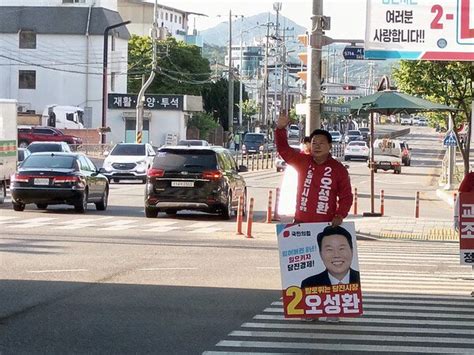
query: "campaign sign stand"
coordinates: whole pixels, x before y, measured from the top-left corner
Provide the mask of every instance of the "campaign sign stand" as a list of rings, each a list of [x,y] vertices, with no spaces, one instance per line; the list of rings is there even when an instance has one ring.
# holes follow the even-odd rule
[[[459,219],[460,248],[460,263],[464,265],[472,265],[474,268],[474,193],[470,192],[469,193],[463,192],[459,194],[459,209],[458,213]]]
[[[341,225],[340,234],[328,233],[328,223],[276,224],[279,252],[283,297],[284,314],[286,318],[352,317],[363,314],[357,247],[354,222],[346,222]],[[319,233],[321,242],[321,252],[318,244],[318,237]]]

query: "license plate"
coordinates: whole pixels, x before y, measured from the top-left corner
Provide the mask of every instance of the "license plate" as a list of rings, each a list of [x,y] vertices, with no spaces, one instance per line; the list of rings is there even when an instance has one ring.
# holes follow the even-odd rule
[[[192,181],[172,181],[171,184],[172,187],[194,187],[194,182]]]
[[[34,185],[49,185],[49,179],[47,178],[35,178],[34,181]]]
[[[379,164],[384,165],[390,165],[390,162],[382,162]]]

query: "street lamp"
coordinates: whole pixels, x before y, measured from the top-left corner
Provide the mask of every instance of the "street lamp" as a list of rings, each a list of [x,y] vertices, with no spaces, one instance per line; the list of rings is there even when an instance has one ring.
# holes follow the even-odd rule
[[[102,86],[103,84],[102,91],[102,112],[101,143],[105,145],[106,141],[105,131],[106,125],[107,101],[108,88],[107,84],[108,58],[108,34],[110,30],[119,27],[129,24],[132,21],[127,21],[119,23],[106,27],[104,31],[103,52],[103,65]]]

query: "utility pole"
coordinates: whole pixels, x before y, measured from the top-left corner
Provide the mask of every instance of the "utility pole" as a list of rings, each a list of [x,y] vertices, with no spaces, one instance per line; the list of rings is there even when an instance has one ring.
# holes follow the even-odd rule
[[[239,126],[242,126],[242,117],[243,113],[242,109],[243,103],[243,50],[242,48],[243,44],[243,16],[241,16],[241,21],[240,42],[240,60],[239,81]]]
[[[285,75],[286,53],[286,47],[285,42],[286,40],[285,35],[286,29],[284,26],[283,28],[281,46],[281,59],[282,57],[281,64],[281,104],[280,111],[283,115],[287,115],[286,107],[285,92]]]
[[[229,61],[228,66],[228,86],[229,84],[228,91],[228,131],[231,135],[233,132],[233,117],[234,95],[233,73],[232,62],[232,12],[233,11],[229,10],[229,58],[228,56]]]
[[[278,94],[277,85],[277,63],[279,55],[279,42],[278,44],[279,38],[279,11],[281,11],[282,7],[282,3],[280,2],[276,2],[273,4],[273,8],[276,12],[275,36],[276,46],[275,45],[276,52],[275,50],[274,71],[274,111],[273,122],[275,123],[276,122],[278,118],[277,103]],[[281,108],[281,101],[280,103],[280,110]]]
[[[320,109],[321,101],[321,81],[320,70],[323,30],[323,0],[313,0],[312,19],[312,24],[310,36],[310,45],[308,48],[308,67],[309,79],[307,83],[308,111],[308,115],[306,119],[306,135],[310,135],[313,130],[321,127],[321,113]]]
[[[264,73],[264,78],[263,82],[264,88],[263,117],[263,121],[265,125],[267,125],[268,115],[267,116],[268,108],[268,63],[269,39],[270,17],[270,13],[268,13],[267,29],[266,36],[265,54]]]
[[[153,26],[151,32],[151,36],[153,49],[152,70],[148,79],[142,87],[139,93],[137,98],[136,119],[136,143],[142,143],[143,127],[144,105],[145,97],[145,93],[148,87],[150,86],[154,79],[157,66],[157,48],[156,41],[158,37],[158,30],[157,7],[157,0],[155,0],[154,6],[153,21]]]

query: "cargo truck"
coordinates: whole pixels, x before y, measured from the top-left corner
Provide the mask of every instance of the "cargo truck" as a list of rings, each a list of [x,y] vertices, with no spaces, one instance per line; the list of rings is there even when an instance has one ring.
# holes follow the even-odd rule
[[[6,195],[7,187],[9,186],[10,176],[15,173],[17,165],[17,101],[8,99],[0,99],[0,203],[4,202]]]

